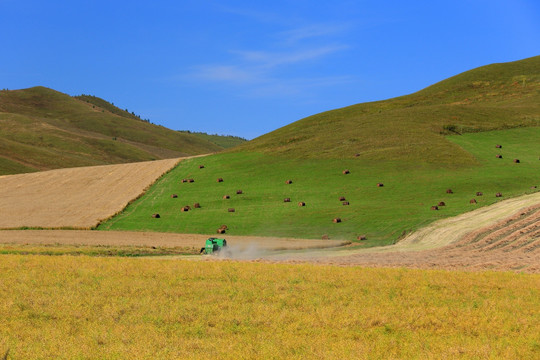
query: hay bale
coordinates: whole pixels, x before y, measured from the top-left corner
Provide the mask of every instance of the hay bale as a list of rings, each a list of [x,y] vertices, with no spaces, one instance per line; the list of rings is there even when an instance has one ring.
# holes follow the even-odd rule
[[[358,157],[361,155],[358,153],[357,153],[353,156]]]
[[[496,157],[497,158],[502,159],[502,155],[501,154],[497,154]]]
[[[200,208],[201,207],[199,203],[194,203],[193,207],[196,208]]]
[[[446,192],[448,194],[453,194],[453,190],[451,189],[447,189]]]
[[[348,201],[344,201],[343,203],[342,201],[342,205],[347,206],[345,205],[349,205],[349,202]]]
[[[229,195],[225,195],[224,194],[223,199],[230,199],[230,196]]]
[[[346,201],[346,198],[343,196],[342,195],[339,199],[339,201]]]
[[[494,147],[498,148],[502,148],[502,145],[498,144]]]
[[[223,182],[223,178],[218,178],[217,181],[218,183]]]
[[[229,229],[227,225],[222,225],[221,224],[220,229],[228,230]]]
[[[286,198],[285,197],[284,202],[291,202],[291,199],[290,198]]]
[[[475,200],[474,198],[470,200],[470,204],[477,204],[476,198]]]
[[[186,212],[190,210],[190,208],[186,206],[185,206],[181,208],[181,212]]]
[[[189,180],[188,178],[188,183],[193,183],[194,181],[194,179],[190,178]]]
[[[235,212],[235,208],[228,208],[228,212]]]
[[[305,202],[300,202],[299,201],[298,206],[303,207],[306,205]]]
[[[172,193],[171,198],[176,198],[179,196],[177,194],[173,194]]]
[[[199,169],[202,169],[206,167],[203,165],[199,165]]]
[[[286,180],[285,184],[292,184],[292,180]]]
[[[226,230],[221,228],[219,228],[218,230],[217,228],[217,233],[219,234],[223,234],[226,233]]]
[[[382,183],[377,183],[377,187],[384,187],[384,184]]]
[[[502,193],[498,192],[497,192],[495,196],[498,197],[502,197],[503,196]]]
[[[237,189],[236,194],[243,194],[243,191],[242,190],[238,190]]]
[[[341,221],[341,219],[339,218],[334,218],[333,221],[335,223],[340,223]]]
[[[365,235],[359,235],[357,238],[357,240],[364,241],[362,240],[367,240],[367,236]]]
[[[445,206],[446,205],[445,202],[442,201],[438,203],[438,206]]]
[[[152,213],[152,218],[160,218],[160,214],[158,213],[154,213],[153,215]]]
[[[322,236],[322,240],[329,240],[329,235],[326,234]]]
[[[439,210],[438,206],[431,206],[431,210]]]
[[[189,181],[186,179],[182,179],[181,183],[182,181],[182,183],[186,183]]]
[[[347,168],[345,171],[344,169],[342,173],[345,174],[350,174],[350,172]]]
[[[518,159],[514,159],[513,162],[516,163],[520,163],[520,160]]]
[[[481,192],[476,192],[476,196],[483,196],[483,193]]]

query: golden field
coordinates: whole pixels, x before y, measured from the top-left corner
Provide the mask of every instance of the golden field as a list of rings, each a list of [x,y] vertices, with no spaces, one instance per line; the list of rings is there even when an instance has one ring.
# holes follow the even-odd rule
[[[295,359],[317,358],[334,359],[454,359],[538,359],[540,352],[540,275],[499,272],[482,272],[474,273],[425,270],[322,266],[309,264],[294,265],[223,261],[190,261],[150,259],[3,255],[0,259],[0,357],[9,349],[8,359],[276,359],[280,358]]]

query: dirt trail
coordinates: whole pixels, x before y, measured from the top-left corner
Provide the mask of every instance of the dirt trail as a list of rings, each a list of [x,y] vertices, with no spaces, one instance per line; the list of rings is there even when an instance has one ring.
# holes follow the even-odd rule
[[[106,219],[120,211],[132,200],[136,198],[159,177],[177,164],[182,159],[167,159],[156,161],[111,165],[62,169],[26,174],[4,176],[0,177],[0,229],[28,227],[59,228],[63,227],[80,228],[90,228],[98,224],[100,220]]]
[[[144,232],[106,231],[65,230],[6,230],[0,232],[0,244],[25,244],[48,245],[60,244],[65,245],[89,245],[94,246],[98,245],[113,246],[148,246],[171,247],[186,247],[201,248],[209,235]],[[312,249],[348,245],[348,241],[281,238],[242,236],[226,236],[226,240],[240,250],[251,248],[266,250],[279,250]]]

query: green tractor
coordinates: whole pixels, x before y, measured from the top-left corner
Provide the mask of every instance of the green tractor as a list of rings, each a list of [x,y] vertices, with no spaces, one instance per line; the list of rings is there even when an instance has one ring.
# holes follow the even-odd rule
[[[206,246],[201,248],[200,253],[203,254],[212,254],[219,253],[222,249],[227,247],[227,242],[225,239],[213,238],[208,238],[206,241],[205,245]]]

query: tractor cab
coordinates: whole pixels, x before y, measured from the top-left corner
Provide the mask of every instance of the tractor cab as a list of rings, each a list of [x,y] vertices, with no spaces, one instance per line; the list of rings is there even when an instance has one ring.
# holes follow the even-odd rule
[[[222,248],[227,247],[227,242],[225,239],[215,238],[208,238],[205,243],[205,247],[201,248],[200,254],[211,254],[219,252]]]

